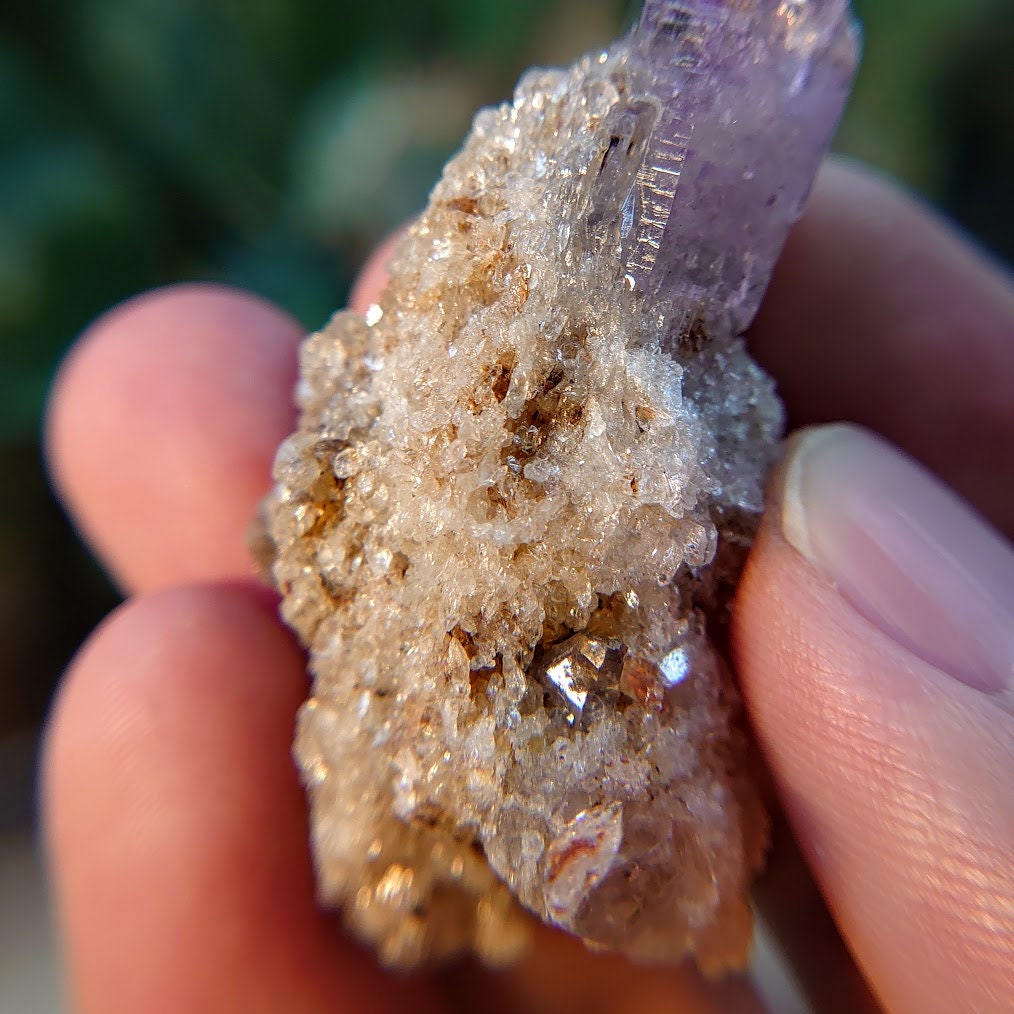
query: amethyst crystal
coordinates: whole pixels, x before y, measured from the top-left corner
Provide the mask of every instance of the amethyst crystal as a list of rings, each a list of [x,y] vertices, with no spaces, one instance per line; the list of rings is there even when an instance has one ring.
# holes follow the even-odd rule
[[[663,328],[677,335],[699,320],[709,334],[720,339],[742,334],[755,316],[789,227],[799,216],[850,89],[857,56],[857,35],[848,16],[848,0],[674,0],[648,3],[627,46],[627,74],[644,95],[646,125],[652,133],[635,168],[634,187],[624,207],[632,224],[621,242],[627,279],[657,307],[669,310]]]
[[[857,56],[846,0],[651,0],[629,37],[563,71],[532,71],[522,79],[512,104],[482,112],[395,257],[389,286],[365,317],[343,312],[303,347],[299,430],[280,448],[266,514],[284,615],[309,649],[315,690],[301,713],[296,749],[311,801],[320,894],[390,965],[407,966],[473,949],[491,963],[511,960],[528,935],[523,908],[590,941],[643,959],[673,961],[691,951],[708,972],[743,963],[751,937],[748,886],[762,859],[767,828],[738,728],[736,695],[714,641],[763,504],[763,483],[781,435],[782,413],[771,382],[750,359],[740,336],[754,315],[791,222],[798,216],[847,95]]]

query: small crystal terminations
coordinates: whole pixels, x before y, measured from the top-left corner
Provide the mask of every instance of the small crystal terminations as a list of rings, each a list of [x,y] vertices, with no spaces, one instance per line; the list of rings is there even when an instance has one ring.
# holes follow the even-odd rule
[[[741,337],[758,307],[789,226],[798,216],[850,89],[858,43],[845,0],[649,0],[631,35],[565,71],[530,71],[509,104],[482,112],[393,259],[389,285],[365,317],[342,311],[302,346],[299,430],[280,447],[266,513],[273,579],[283,595],[282,613],[309,650],[315,690],[300,714],[295,750],[312,803],[312,837],[321,897],[391,966],[408,967],[472,950],[489,963],[507,963],[523,950],[531,925],[523,909],[600,947],[667,963],[692,952],[709,974],[744,963],[751,938],[748,887],[764,856],[766,824],[737,722],[737,699],[719,652],[731,592],[763,507],[763,483],[782,433],[782,411],[771,381],[749,357]]]

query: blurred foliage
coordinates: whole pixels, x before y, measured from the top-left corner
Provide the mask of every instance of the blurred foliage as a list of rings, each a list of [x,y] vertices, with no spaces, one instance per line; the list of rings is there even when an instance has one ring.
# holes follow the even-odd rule
[[[75,334],[104,308],[138,290],[177,279],[216,278],[259,290],[314,327],[341,303],[354,267],[374,241],[417,208],[478,105],[506,97],[520,69],[534,62],[561,62],[610,38],[639,5],[626,0],[391,0],[381,5],[289,0],[41,0],[33,5],[8,3],[0,14],[0,332],[4,354],[0,383],[0,454],[8,489],[31,502],[15,507],[8,495],[0,520],[6,634],[10,616],[45,615],[66,634],[37,659],[42,680],[51,678],[56,662],[111,600],[73,552],[36,474],[37,434],[43,400],[56,362]],[[967,225],[1003,255],[1014,254],[1009,172],[1014,118],[1014,20],[1010,0],[854,0],[866,28],[866,61],[838,147],[885,168],[962,217]],[[6,666],[29,665],[14,651]]]

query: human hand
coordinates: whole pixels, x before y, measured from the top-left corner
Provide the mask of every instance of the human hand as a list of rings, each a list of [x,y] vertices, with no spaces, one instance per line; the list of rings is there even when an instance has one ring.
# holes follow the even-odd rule
[[[473,970],[401,979],[381,974],[314,905],[303,796],[289,754],[293,716],[306,691],[303,658],[276,618],[272,597],[254,585],[243,533],[267,484],[273,450],[294,425],[296,323],[256,298],[218,288],[186,286],[148,294],[114,311],[92,327],[66,362],[54,392],[48,433],[53,475],[82,531],[132,599],[99,628],[71,666],[50,721],[44,772],[46,830],[73,1002],[81,1011],[356,1011],[458,1008],[545,1010],[758,1009],[744,982],[708,989],[691,970],[635,970],[547,931],[519,971],[493,976]],[[925,474],[857,430],[818,430],[792,445],[737,599],[734,646],[742,690],[788,820],[858,965],[882,1002],[895,1010],[999,1010],[1014,994],[1014,673],[1014,556],[1006,543]],[[777,376],[794,424],[850,419],[870,426],[927,463],[1009,535],[1014,529],[1010,448],[1014,438],[1014,296],[1002,274],[915,205],[872,178],[832,164],[822,175],[809,210],[790,240],[751,340],[755,355]],[[817,932],[821,912],[774,877],[758,885],[762,907],[819,1002],[854,1010],[860,996],[841,952]],[[383,252],[365,272],[352,301],[362,310],[383,279]]]

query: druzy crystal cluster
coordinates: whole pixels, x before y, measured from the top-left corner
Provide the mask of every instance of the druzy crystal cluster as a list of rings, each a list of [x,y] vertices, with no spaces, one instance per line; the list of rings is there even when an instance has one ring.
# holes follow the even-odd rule
[[[798,216],[850,88],[857,40],[843,0],[649,0],[632,34],[564,71],[533,70],[523,77],[510,104],[483,111],[393,259],[389,285],[365,316],[341,312],[302,349],[299,430],[279,449],[267,511],[272,577],[283,595],[283,614],[308,648],[315,689],[300,714],[296,751],[312,805],[312,837],[321,897],[390,965],[406,967],[472,950],[490,963],[508,962],[524,947],[532,914],[600,946],[646,960],[675,961],[690,951],[709,973],[744,962],[752,932],[747,890],[765,849],[766,824],[737,722],[737,699],[720,651],[730,594],[763,508],[763,484],[782,432],[782,411],[771,381],[749,357],[741,337],[758,307],[789,226]]]

